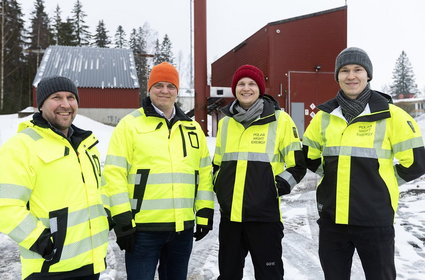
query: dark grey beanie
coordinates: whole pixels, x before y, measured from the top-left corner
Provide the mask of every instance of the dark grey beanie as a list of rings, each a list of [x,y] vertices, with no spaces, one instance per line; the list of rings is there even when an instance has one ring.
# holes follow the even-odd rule
[[[39,110],[43,103],[51,94],[62,91],[69,92],[73,93],[76,97],[78,103],[79,100],[78,90],[74,82],[69,79],[65,77],[59,76],[53,76],[44,78],[38,83],[36,92],[37,104]]]
[[[373,67],[370,59],[367,53],[363,50],[359,48],[355,47],[347,48],[340,52],[336,59],[335,66],[335,78],[338,82],[338,73],[341,68],[346,65],[351,64],[355,64],[360,65],[366,69],[369,79],[369,81],[372,80],[373,74]]]

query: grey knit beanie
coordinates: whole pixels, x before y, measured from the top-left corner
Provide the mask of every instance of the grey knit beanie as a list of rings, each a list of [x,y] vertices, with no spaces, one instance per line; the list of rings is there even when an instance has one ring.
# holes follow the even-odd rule
[[[369,81],[372,80],[373,74],[373,67],[370,59],[367,53],[363,50],[359,48],[355,47],[347,48],[340,52],[336,59],[335,66],[335,78],[338,82],[338,73],[341,68],[346,65],[351,64],[355,64],[360,65],[366,69],[369,79]]]
[[[69,92],[73,93],[76,97],[78,103],[79,101],[79,97],[77,88],[73,81],[65,77],[59,76],[53,76],[44,78],[38,83],[36,92],[37,104],[39,110],[43,103],[51,94],[62,91]]]

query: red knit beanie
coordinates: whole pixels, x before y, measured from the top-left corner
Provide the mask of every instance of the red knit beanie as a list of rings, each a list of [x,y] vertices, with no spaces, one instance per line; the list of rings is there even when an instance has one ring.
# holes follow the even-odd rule
[[[246,77],[250,78],[255,81],[259,88],[259,92],[260,96],[263,96],[265,92],[265,80],[263,72],[258,68],[252,65],[242,65],[234,73],[231,86],[233,95],[236,96],[236,92],[235,89],[239,80]]]
[[[148,91],[150,90],[153,85],[159,82],[167,82],[171,83],[175,85],[178,90],[179,86],[179,75],[175,67],[171,64],[166,62],[162,62],[162,63],[155,65],[151,70],[148,82]]]

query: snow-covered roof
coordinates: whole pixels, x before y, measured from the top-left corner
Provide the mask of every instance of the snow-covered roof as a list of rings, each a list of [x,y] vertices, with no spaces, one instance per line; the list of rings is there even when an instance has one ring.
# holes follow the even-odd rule
[[[33,83],[34,88],[44,76],[45,77],[57,75],[67,77],[74,81],[77,87],[94,88],[128,88],[132,89],[140,87],[138,81],[133,52],[129,49],[104,48],[90,47],[81,47],[61,46],[55,45],[47,48],[44,54]]]

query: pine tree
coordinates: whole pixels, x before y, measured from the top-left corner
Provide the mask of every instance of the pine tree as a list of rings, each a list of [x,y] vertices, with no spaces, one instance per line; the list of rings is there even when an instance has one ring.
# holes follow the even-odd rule
[[[393,71],[393,83],[390,87],[390,92],[393,97],[399,98],[414,97],[418,93],[418,89],[416,84],[412,67],[407,55],[403,50],[401,54],[397,59],[395,67]]]
[[[137,74],[140,87],[140,93],[142,100],[147,94],[147,81],[149,73],[148,57],[147,48],[147,36],[148,32],[140,27],[137,29],[132,29],[130,36],[130,40],[129,45],[133,52],[134,56]]]
[[[78,46],[78,42],[74,29],[74,21],[70,18],[68,17],[65,22],[61,22],[58,34],[58,43],[59,45],[68,46]]]
[[[158,39],[157,39],[155,44],[154,63],[155,65],[164,62],[168,62],[172,64],[174,64],[174,56],[172,50],[172,44],[167,34],[165,34],[165,35],[161,44],[160,44]]]
[[[34,5],[34,9],[31,13],[30,24],[30,28],[26,37],[27,41],[26,43],[28,55],[25,58],[27,66],[28,73],[28,77],[31,86],[34,79],[39,65],[42,59],[44,51],[47,47],[53,43],[53,35],[50,28],[50,21],[48,16],[45,10],[44,0],[35,0]]]
[[[160,44],[158,39],[156,39],[154,49],[154,53],[153,64],[155,65],[159,64],[164,61],[162,57],[161,49],[160,48]]]
[[[100,20],[96,28],[96,33],[94,36],[94,45],[98,47],[109,47],[109,45],[111,42],[111,41],[108,36],[108,31],[107,31],[103,20]]]
[[[89,27],[86,23],[85,19],[87,15],[82,9],[82,5],[80,1],[81,0],[76,0],[72,13],[74,17],[75,32],[77,40],[77,45],[80,46],[85,46],[90,44],[90,42],[91,36],[89,31]]]
[[[165,34],[165,35],[162,42],[160,50],[163,58],[165,62],[170,62],[168,63],[174,64],[174,56],[172,50],[172,44],[167,34]]]
[[[126,48],[128,44],[128,43],[125,37],[126,37],[126,34],[122,26],[120,25],[119,25],[116,32],[114,37],[115,39],[114,41],[116,49],[117,48]]]
[[[53,39],[56,45],[60,44],[59,43],[59,34],[62,22],[61,15],[61,10],[59,6],[57,4],[54,14],[52,27]]]
[[[29,94],[31,86],[28,80],[28,71],[24,61],[23,49],[24,43],[23,39],[24,27],[23,15],[20,6],[16,0],[3,0],[1,3],[1,14],[4,34],[1,34],[4,44],[5,45],[1,45],[3,57],[1,59],[2,70],[0,73],[3,79],[3,83],[0,85],[3,98],[1,113],[13,113],[29,105],[30,101],[30,96]]]

